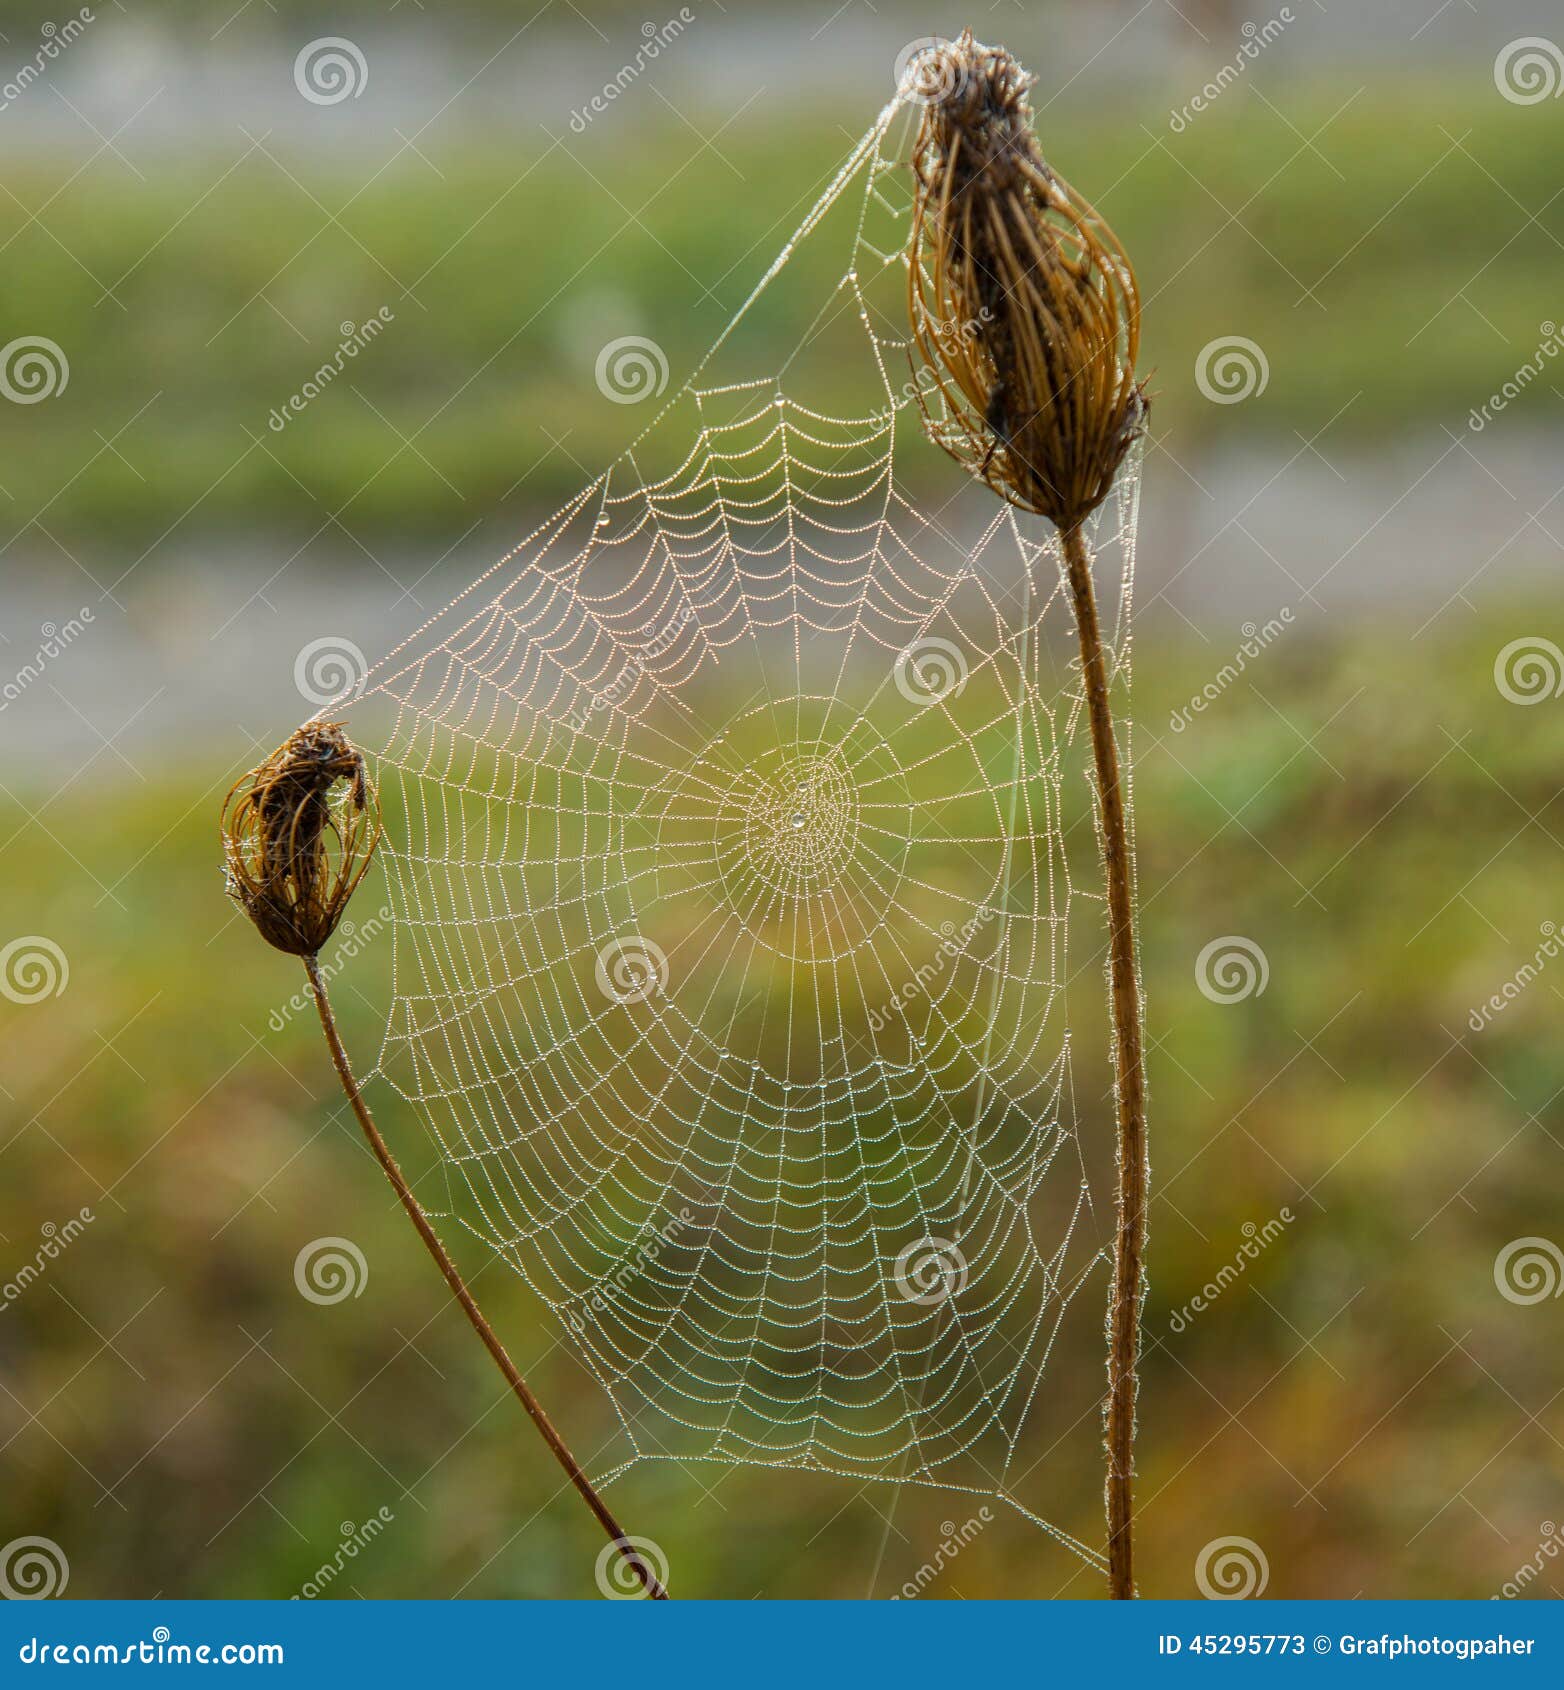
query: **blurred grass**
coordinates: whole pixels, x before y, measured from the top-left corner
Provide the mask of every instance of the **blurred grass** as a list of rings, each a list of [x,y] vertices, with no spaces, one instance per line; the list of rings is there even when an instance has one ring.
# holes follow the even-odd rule
[[[1214,1536],[1242,1533],[1266,1549],[1273,1595],[1488,1595],[1512,1575],[1564,1498],[1559,1448],[1538,1417],[1557,1388],[1548,1313],[1497,1296],[1492,1260],[1508,1239],[1548,1231],[1560,1174],[1558,981],[1544,975],[1480,1035],[1465,1018],[1533,954],[1540,922],[1557,917],[1561,805],[1557,706],[1516,708],[1493,688],[1493,652],[1542,616],[1522,610],[1422,633],[1367,623],[1330,641],[1293,630],[1182,734],[1165,725],[1220,661],[1139,635],[1137,800],[1151,1028],[1155,1201],[1142,1414],[1142,1569],[1150,1594],[1192,1595],[1194,1555]],[[92,1206],[99,1219],[0,1319],[6,1526],[55,1537],[72,1557],[72,1595],[288,1595],[333,1553],[341,1528],[389,1506],[396,1519],[352,1564],[337,1594],[583,1595],[599,1544],[448,1303],[344,1117],[308,1014],[285,1011],[297,972],[226,913],[215,862],[215,792],[172,777],[146,790],[66,793],[1,817],[0,933],[50,934],[70,957],[70,987],[47,1005],[0,1005],[6,1216],[1,1277],[32,1253],[34,1219]],[[679,1595],[859,1595],[867,1588],[885,1528],[851,1486],[745,1469],[726,1477],[637,1470],[614,1493],[629,1526],[666,1546]],[[1022,1493],[1073,1532],[1096,1536],[1101,1492],[1093,1402],[1102,1371],[1098,1307],[1089,1288],[1057,1343],[1020,1465],[1038,1462]],[[481,1275],[480,1293],[540,1392],[583,1449],[608,1429],[601,1400],[505,1275]],[[933,1586],[939,1595],[1096,1594],[1031,1528],[1003,1513]],[[294,1253],[322,1234],[353,1237],[371,1264],[362,1299],[318,1309],[293,1290]],[[1223,933],[1253,938],[1270,961],[1265,994],[1220,1006],[1196,990],[1193,958]],[[1100,996],[1094,964],[1079,955],[1072,999],[1083,1132],[1104,1118]],[[951,1499],[908,1492],[899,1498],[878,1587],[884,1595],[928,1558]],[[1285,1204],[1295,1219],[1208,1310],[1175,1332],[1171,1317]],[[367,1068],[377,1047],[375,951],[337,988],[351,1046]]]
[[[449,539],[497,508],[551,506],[606,464],[648,418],[601,396],[591,376],[598,349],[621,334],[650,334],[667,352],[675,382],[715,338],[872,112],[788,113],[785,131],[746,113],[709,149],[683,125],[638,124],[633,148],[610,125],[533,154],[431,143],[383,168],[289,154],[280,138],[242,159],[181,161],[136,184],[111,157],[76,175],[76,164],[12,160],[0,213],[0,323],[58,341],[70,360],[69,389],[44,405],[0,407],[0,517],[100,551],[142,546],[167,533],[308,535],[335,524],[368,547],[390,536]],[[1342,412],[1335,439],[1377,440],[1389,429],[1463,418],[1530,356],[1554,307],[1546,287],[1564,228],[1554,177],[1564,138],[1564,108],[1496,101],[1487,78],[1458,82],[1414,76],[1378,82],[1372,99],[1341,79],[1288,90],[1285,113],[1238,90],[1175,136],[1164,105],[1042,112],[1051,159],[1097,203],[1141,261],[1157,432],[1177,455],[1209,439],[1312,431]],[[1270,387],[1240,408],[1209,404],[1194,387],[1194,360],[1213,335],[1246,335],[1268,353]],[[386,308],[395,319],[319,399],[277,433],[267,421],[337,349],[343,330]],[[1512,408],[1518,415],[1552,403],[1539,381]],[[835,267],[840,254],[804,247],[800,264]],[[1480,277],[1481,315],[1462,295]]]

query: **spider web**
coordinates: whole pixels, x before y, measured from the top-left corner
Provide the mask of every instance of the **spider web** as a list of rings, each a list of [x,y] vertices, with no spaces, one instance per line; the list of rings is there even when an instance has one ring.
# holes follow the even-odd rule
[[[617,1412],[618,1441],[597,1474],[606,1482],[641,1460],[752,1462],[1002,1497],[1094,1565],[1102,1556],[1045,1521],[1011,1493],[1012,1463],[1066,1307],[1104,1257],[1073,1117],[1065,988],[1071,916],[1102,922],[1090,789],[1075,745],[1083,714],[1054,537],[952,472],[924,437],[905,315],[909,175],[888,144],[902,98],[885,108],[716,345],[625,455],[380,664],[352,698],[353,733],[371,754],[385,810],[394,994],[379,1067],[437,1140],[454,1218],[509,1264],[552,1309]],[[1116,686],[1125,687],[1138,468],[1132,464],[1096,519],[1097,570],[1117,599]],[[777,371],[778,330],[765,314],[789,285],[780,321],[811,325]],[[907,455],[944,492],[936,506],[903,493]]]

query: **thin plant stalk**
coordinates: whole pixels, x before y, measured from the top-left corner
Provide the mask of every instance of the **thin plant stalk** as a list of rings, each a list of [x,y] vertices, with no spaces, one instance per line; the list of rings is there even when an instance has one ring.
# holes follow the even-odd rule
[[[334,1015],[318,959],[369,867],[382,832],[379,805],[363,754],[348,739],[340,723],[313,721],[295,732],[281,747],[231,789],[223,809],[222,828],[228,891],[270,945],[302,961],[332,1060],[344,1091],[372,1152],[467,1318],[570,1481],[650,1597],[667,1600],[667,1592],[590,1481],[482,1313],[451,1256],[446,1251],[376,1125],[355,1076]]]
[[[1133,909],[1133,872],[1120,761],[1109,696],[1110,682],[1087,545],[1079,524],[1062,532],[1062,546],[1077,629],[1096,769],[1109,915],[1110,994],[1113,1014],[1117,1112],[1117,1190],[1115,1259],[1109,1311],[1108,1398],[1105,1420],[1107,1462],[1106,1495],[1110,1596],[1119,1600],[1136,1596],[1133,1562],[1133,1464],[1141,1306],[1143,1299],[1148,1174],[1142,1004]]]
[[[1123,781],[1085,524],[1111,490],[1130,449],[1145,427],[1148,399],[1136,375],[1140,314],[1138,287],[1126,252],[1100,216],[1042,157],[1028,95],[1032,80],[1005,49],[981,46],[968,32],[913,62],[909,92],[924,107],[912,160],[915,194],[908,269],[908,309],[914,341],[937,380],[933,400],[916,390],[928,434],[935,443],[1006,502],[1053,522],[1060,538],[1066,581],[1075,616],[1094,754],[1109,922],[1109,977],[1115,1066],[1117,1197],[1114,1275],[1110,1294],[1105,1425],[1109,1594],[1133,1598],[1133,1456],[1148,1179],[1142,1004],[1133,915],[1133,875]]]
[[[315,955],[302,959],[335,1069],[366,1139],[413,1224],[468,1319],[570,1481],[641,1582],[650,1598],[667,1599],[667,1593],[647,1563],[635,1549],[618,1521],[590,1481],[517,1368],[477,1304],[452,1258],[443,1246],[376,1125],[354,1075]]]

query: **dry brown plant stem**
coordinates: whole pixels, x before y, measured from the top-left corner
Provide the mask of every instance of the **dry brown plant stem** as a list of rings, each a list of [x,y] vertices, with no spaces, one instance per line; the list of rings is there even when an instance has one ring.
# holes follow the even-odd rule
[[[474,1299],[454,1261],[443,1246],[376,1125],[354,1075],[335,1018],[316,954],[302,959],[335,1069],[366,1139],[408,1215],[467,1318],[571,1482],[653,1599],[667,1599],[667,1593],[582,1469],[544,1409],[522,1377]]]
[[[1140,987],[1133,916],[1133,875],[1120,762],[1110,704],[1110,682],[1087,545],[1080,525],[1064,530],[1062,545],[1077,628],[1096,770],[1108,900],[1111,996],[1114,1025],[1117,1113],[1117,1227],[1109,1322],[1106,1494],[1110,1597],[1130,1598],[1136,1595],[1133,1565],[1133,1462],[1140,1310],[1143,1294],[1147,1185],[1146,1107]]]
[[[376,1127],[343,1044],[318,960],[320,949],[330,939],[369,868],[382,833],[381,811],[365,757],[348,738],[341,723],[314,720],[306,724],[230,790],[224,804],[221,824],[227,889],[269,945],[302,960],[336,1072],[372,1151],[468,1319],[571,1482],[650,1596],[666,1600],[667,1593],[596,1491],[487,1322]]]
[[[1133,876],[1123,780],[1110,700],[1110,679],[1084,529],[1091,514],[1109,495],[1127,455],[1146,427],[1147,397],[1136,375],[1141,307],[1133,267],[1111,228],[1042,157],[1028,95],[1033,80],[1006,49],[979,45],[968,32],[914,62],[914,92],[924,108],[912,157],[915,201],[909,249],[908,306],[913,337],[938,386],[934,398],[916,390],[926,429],[934,442],[1006,502],[1050,521],[1058,531],[1077,628],[1094,752],[1109,921],[1109,972],[1116,1085],[1117,1227],[1110,1303],[1105,1422],[1109,1592],[1114,1598],[1133,1598],[1133,1455],[1148,1183],[1142,1008],[1133,919]]]

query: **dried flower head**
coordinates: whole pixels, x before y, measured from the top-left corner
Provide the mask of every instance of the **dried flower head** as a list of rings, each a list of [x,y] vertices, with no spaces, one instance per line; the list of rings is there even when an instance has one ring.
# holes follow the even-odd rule
[[[1121,246],[1097,213],[1048,167],[1040,153],[1027,94],[1032,80],[1005,49],[977,45],[969,33],[940,48],[938,73],[923,77],[923,116],[913,154],[915,193],[909,274],[909,310],[913,335],[945,398],[941,416],[923,405],[926,427],[937,444],[1007,501],[1047,517],[1063,530],[1078,525],[1106,497],[1125,454],[1144,426],[1148,400],[1134,373],[1139,341],[1139,300],[1133,271]]]
[[[363,758],[337,723],[313,722],[301,728],[230,791],[222,810],[226,887],[270,945],[291,955],[312,956],[329,940],[369,865],[381,833],[380,813]]]

